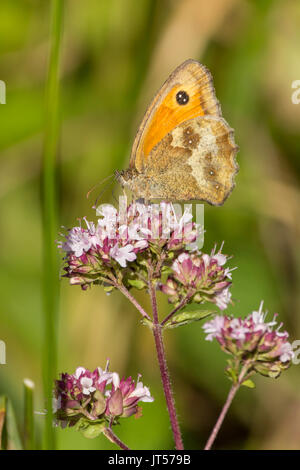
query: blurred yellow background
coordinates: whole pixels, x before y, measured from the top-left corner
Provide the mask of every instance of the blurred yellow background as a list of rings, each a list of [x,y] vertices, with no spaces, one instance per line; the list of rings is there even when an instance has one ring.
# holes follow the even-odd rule
[[[236,304],[228,309],[230,313],[244,316],[257,308],[262,298],[270,314],[278,312],[293,340],[300,338],[299,235],[300,106],[292,103],[292,82],[300,78],[300,3],[292,0],[89,0],[78,2],[68,0],[65,5],[61,74],[60,112],[61,126],[57,174],[59,207],[59,225],[73,226],[79,216],[95,217],[91,206],[94,199],[86,200],[86,193],[95,184],[112,173],[127,166],[133,137],[149,101],[172,70],[187,58],[197,59],[211,70],[224,117],[235,130],[240,169],[235,190],[222,208],[205,206],[205,251],[210,251],[215,242],[225,241],[224,253],[235,255],[230,264],[239,268],[233,273],[233,296]],[[6,83],[6,104],[0,105],[0,202],[1,206],[0,337],[7,346],[7,365],[0,365],[0,392],[10,396],[21,422],[23,404],[22,379],[27,376],[37,384],[35,410],[41,411],[45,408],[42,386],[42,353],[44,338],[41,280],[42,269],[41,166],[44,131],[44,100],[49,48],[50,0],[2,0],[0,6],[0,79]],[[85,292],[63,280],[61,284],[59,327],[58,370],[72,373],[78,365],[91,369],[111,359],[111,370],[135,377],[139,371],[155,398],[154,404],[143,404],[143,418],[125,420],[116,432],[132,449],[172,449],[172,438],[155,355],[153,340],[148,330],[140,326],[138,314],[118,291],[107,297],[101,288],[93,288]],[[166,332],[167,355],[186,449],[202,449],[231,384],[223,373],[226,359],[216,343],[205,342],[200,323]],[[277,380],[256,377],[256,390],[243,389],[238,394],[216,442],[216,448],[300,449],[300,366],[293,366]],[[114,449],[103,437],[89,441],[73,430],[57,430],[58,449]],[[37,429],[41,431],[46,417],[36,414]],[[170,307],[160,294],[160,310],[166,313]],[[111,189],[103,197],[104,202],[114,202]],[[148,298],[137,292],[138,299],[148,308]]]

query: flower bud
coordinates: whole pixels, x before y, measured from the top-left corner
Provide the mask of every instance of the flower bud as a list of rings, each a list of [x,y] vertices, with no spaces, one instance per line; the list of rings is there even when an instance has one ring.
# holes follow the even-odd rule
[[[203,325],[203,329],[207,335],[205,340],[212,341],[215,337],[223,350],[238,359],[240,364],[248,364],[250,370],[256,371],[262,375],[272,377],[278,377],[282,371],[288,368],[294,355],[291,344],[288,341],[288,332],[280,332],[278,326],[276,330],[273,329],[277,324],[274,317],[272,321],[266,322],[266,315],[262,311],[263,304],[261,303],[259,310],[253,312],[245,318],[236,318],[216,315],[213,319]]]
[[[112,394],[108,401],[108,406],[109,414],[110,414],[114,416],[118,416],[122,415],[123,411],[123,398],[121,390],[118,387]]]
[[[119,418],[124,418],[132,415],[138,413],[138,403],[142,401],[153,401],[149,389],[138,380],[137,384],[130,378],[120,380],[119,375],[115,372],[108,372],[108,363],[104,371],[99,367],[92,372],[82,367],[78,367],[73,375],[61,374],[60,379],[55,381],[54,398],[54,412],[57,423],[64,427],[67,425],[71,426],[78,425],[80,430],[84,429],[87,433],[87,427],[91,425],[97,419],[97,424],[102,422],[105,423],[116,424]]]
[[[180,253],[173,263],[172,266],[173,273],[169,276],[165,284],[160,285],[161,291],[167,295],[170,303],[178,303],[188,296],[190,302],[202,303],[206,301],[214,303],[222,310],[226,309],[231,300],[231,295],[229,291],[231,284],[231,270],[224,267],[228,257],[224,255],[219,251],[216,255],[214,249],[210,255],[198,252],[190,253],[186,252]]]

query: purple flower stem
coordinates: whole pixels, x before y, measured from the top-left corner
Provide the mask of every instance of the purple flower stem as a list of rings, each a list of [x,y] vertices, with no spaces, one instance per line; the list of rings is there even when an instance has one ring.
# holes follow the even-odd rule
[[[170,320],[173,315],[187,304],[190,299],[191,295],[187,295],[179,304],[179,305],[170,312],[171,313],[167,315],[161,323],[161,326],[163,326]]]
[[[166,253],[164,252],[163,252],[160,257],[160,259],[156,267],[154,275],[155,274],[157,277],[161,272],[161,268],[166,257]]]
[[[237,383],[232,386],[229,392],[225,403],[223,407],[216,423],[213,429],[205,446],[204,450],[211,450],[211,448],[214,442],[223,423],[224,419],[233,400],[237,392],[240,387],[244,377],[248,369],[248,365],[245,365],[240,374]]]
[[[140,304],[138,302],[130,293],[124,285],[116,282],[115,281],[114,285],[136,308],[142,315],[144,317],[151,321],[151,319],[150,317]]]
[[[175,406],[175,402],[172,391],[165,353],[162,335],[162,328],[159,322],[155,289],[152,281],[152,277],[149,272],[149,290],[153,314],[153,331],[161,377],[164,392],[171,424],[176,450],[183,450],[184,448],[177,416]]]
[[[110,441],[114,443],[123,450],[130,450],[114,433],[110,428],[105,428],[103,432],[103,433]]]

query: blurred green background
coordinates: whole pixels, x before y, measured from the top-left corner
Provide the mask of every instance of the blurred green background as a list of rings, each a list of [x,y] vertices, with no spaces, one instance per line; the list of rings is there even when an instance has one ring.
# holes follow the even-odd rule
[[[299,293],[299,198],[300,106],[292,103],[292,82],[300,78],[300,3],[293,0],[96,0],[65,1],[59,106],[61,129],[58,146],[57,189],[59,225],[73,226],[79,216],[93,217],[93,197],[87,201],[86,194],[91,187],[114,171],[127,167],[133,137],[148,102],[172,70],[188,57],[198,59],[211,70],[224,117],[235,130],[240,168],[234,192],[222,208],[205,206],[205,251],[210,251],[214,243],[225,241],[225,252],[234,256],[230,263],[239,268],[233,273],[235,305],[229,308],[230,313],[243,316],[256,309],[263,298],[269,313],[278,312],[293,340],[300,338]],[[42,411],[45,407],[43,392],[43,348],[45,341],[42,284],[43,263],[42,248],[41,177],[44,134],[45,92],[50,34],[50,0],[2,0],[0,6],[0,78],[7,86],[6,105],[0,105],[0,142],[1,160],[0,183],[1,264],[0,277],[0,338],[7,346],[7,365],[0,365],[0,392],[11,396],[20,424],[23,411],[22,379],[29,376],[36,384],[35,410]],[[152,338],[148,330],[139,325],[139,316],[119,292],[106,297],[101,287],[83,291],[61,281],[58,327],[58,370],[72,373],[78,365],[91,369],[111,359],[111,369],[125,375],[136,376],[139,371],[155,398],[154,404],[143,404],[143,418],[126,420],[115,432],[133,449],[167,449],[173,446]],[[215,343],[205,342],[200,323],[165,333],[168,358],[186,449],[202,449],[223,404],[230,385],[223,372],[226,358]],[[216,442],[216,448],[269,449],[300,449],[300,366],[294,366],[275,381],[257,377],[255,390],[242,389],[238,394]],[[89,441],[73,430],[57,430],[57,447],[61,449],[114,449],[103,437]],[[45,416],[37,413],[35,420],[39,437],[44,426]],[[106,202],[115,202],[110,188],[101,199]],[[166,313],[169,307],[161,294],[160,309]],[[141,303],[148,307],[148,299],[138,292]]]

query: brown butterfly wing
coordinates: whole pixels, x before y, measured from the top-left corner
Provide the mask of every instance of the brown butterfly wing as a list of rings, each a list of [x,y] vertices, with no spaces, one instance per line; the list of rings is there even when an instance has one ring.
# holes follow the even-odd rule
[[[145,185],[149,184],[149,192],[152,198],[160,198],[168,200],[202,200],[214,205],[222,205],[234,187],[234,177],[238,170],[238,166],[235,159],[238,148],[234,142],[233,131],[223,118],[208,116],[194,118],[178,125],[161,140],[150,153],[145,165],[143,173]]]
[[[181,123],[196,117],[208,115],[213,116],[221,116],[221,111],[219,103],[216,98],[211,75],[207,68],[198,62],[190,59],[185,62],[175,69],[161,88],[148,109],[140,126],[133,145],[130,162],[130,167],[142,172],[151,151],[169,132]],[[176,97],[179,92],[183,92],[187,94],[189,100],[184,104],[179,104]]]

